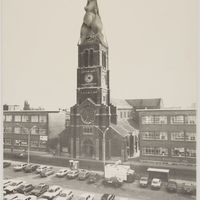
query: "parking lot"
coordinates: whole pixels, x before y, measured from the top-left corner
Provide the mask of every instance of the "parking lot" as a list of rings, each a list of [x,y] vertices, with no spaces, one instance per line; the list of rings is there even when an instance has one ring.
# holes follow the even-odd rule
[[[177,200],[192,199],[196,199],[196,197],[191,195],[186,195],[179,193],[168,193],[163,185],[160,190],[151,190],[151,187],[145,188],[140,188],[137,180],[132,183],[125,183],[119,188],[114,188],[103,185],[101,180],[94,184],[89,184],[85,181],[80,181],[76,179],[69,180],[65,177],[61,178],[56,177],[55,174],[51,175],[47,177],[43,178],[33,172],[34,173],[24,173],[23,171],[15,172],[13,169],[13,162],[11,166],[4,168],[4,178],[12,179],[14,178],[18,179],[23,180],[34,185],[38,185],[40,183],[45,183],[51,186],[54,185],[58,185],[65,189],[71,189],[74,194],[74,200],[79,199],[81,194],[87,192],[91,193],[95,195],[95,199],[101,199],[101,196],[105,193],[113,193],[116,195],[116,199],[120,199],[120,197],[126,197],[127,199],[144,200],[161,200],[159,199],[166,200]],[[54,165],[53,169],[56,173],[62,167],[55,167]]]

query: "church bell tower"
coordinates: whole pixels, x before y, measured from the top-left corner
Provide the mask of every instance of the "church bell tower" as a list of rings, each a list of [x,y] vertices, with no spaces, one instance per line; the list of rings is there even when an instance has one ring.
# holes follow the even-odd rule
[[[102,135],[104,130],[109,128],[110,122],[115,123],[116,119],[116,108],[110,104],[109,70],[108,61],[108,46],[103,31],[103,27],[99,13],[99,9],[97,4],[97,0],[88,0],[85,9],[85,14],[81,28],[80,39],[78,45],[78,58],[77,81],[77,96],[76,105],[71,108],[70,115],[70,153],[73,158],[79,158],[102,159]],[[108,138],[107,147],[107,155],[109,158],[109,140]]]

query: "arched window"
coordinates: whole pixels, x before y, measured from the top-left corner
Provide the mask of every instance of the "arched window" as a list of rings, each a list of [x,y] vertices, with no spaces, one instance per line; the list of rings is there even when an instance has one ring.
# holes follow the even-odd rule
[[[102,52],[102,66],[105,67],[106,67],[106,53],[104,52]]]
[[[89,65],[92,66],[93,66],[93,53],[94,53],[93,49],[90,49],[90,54]]]
[[[87,67],[88,67],[88,50],[86,50],[84,54],[84,66]]]

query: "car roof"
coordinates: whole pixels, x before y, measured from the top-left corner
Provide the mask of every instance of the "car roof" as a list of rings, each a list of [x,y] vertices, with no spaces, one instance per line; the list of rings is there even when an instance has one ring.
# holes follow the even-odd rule
[[[95,196],[93,194],[89,193],[84,193],[80,195],[82,196],[80,197],[86,197],[90,195],[91,196]]]
[[[156,178],[151,179],[154,181],[160,181],[160,179]]]
[[[57,185],[54,185],[49,188],[50,189],[55,189],[59,187],[60,189],[61,187]]]
[[[63,192],[61,193],[68,193],[73,191],[69,189],[65,189],[61,191]]]

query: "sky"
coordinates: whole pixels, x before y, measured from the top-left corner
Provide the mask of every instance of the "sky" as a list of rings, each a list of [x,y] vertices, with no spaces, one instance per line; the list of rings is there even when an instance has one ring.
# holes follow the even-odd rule
[[[98,0],[100,14],[104,27],[109,47],[109,60],[110,76],[111,98],[130,99],[153,98],[162,98],[165,107],[187,107],[196,102],[197,94],[197,0]],[[77,46],[80,34],[80,30],[85,12],[84,10],[87,0],[3,0],[2,27],[2,43],[3,103],[23,105],[24,100],[28,100],[32,107],[43,107],[47,109],[69,108],[76,103],[76,75],[78,63],[78,51]]]

